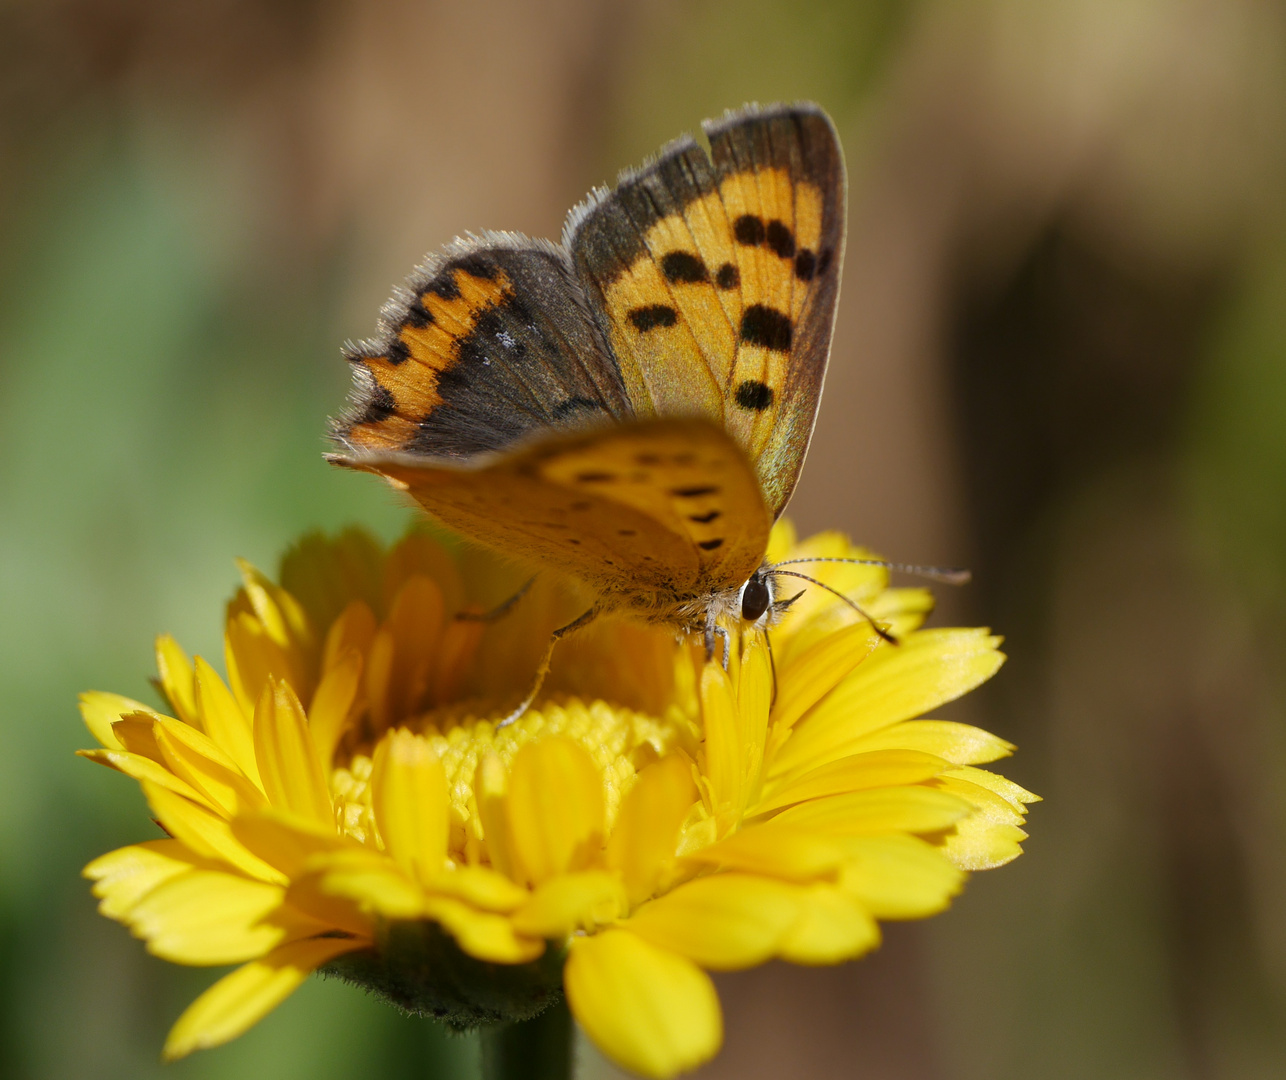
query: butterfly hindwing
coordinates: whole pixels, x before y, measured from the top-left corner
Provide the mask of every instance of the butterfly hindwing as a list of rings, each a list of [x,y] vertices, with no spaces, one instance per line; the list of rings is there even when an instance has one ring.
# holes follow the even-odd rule
[[[636,604],[672,607],[678,599],[739,585],[759,566],[772,522],[745,454],[724,431],[706,420],[678,418],[635,421],[576,432],[555,432],[510,452],[481,456],[468,463],[428,459],[416,454],[361,454],[335,459],[341,464],[376,472],[403,488],[436,518],[462,534],[501,551],[513,551],[573,575],[607,593],[631,597]]]
[[[571,216],[564,238],[638,415],[705,414],[723,425],[752,458],[770,509],[779,515],[793,490],[811,434],[830,345],[842,258],[845,188],[842,156],[833,126],[820,108],[803,105],[745,109],[703,126],[712,146],[710,158],[690,137],[677,140],[640,171],[625,173],[612,192],[599,192]]]
[[[618,369],[586,307],[583,294],[569,267],[566,253],[556,245],[509,234],[491,234],[454,244],[422,266],[383,310],[379,337],[349,352],[355,375],[354,407],[335,424],[335,435],[344,447],[356,450],[415,453],[463,460],[477,453],[501,449],[537,431],[633,415]]]

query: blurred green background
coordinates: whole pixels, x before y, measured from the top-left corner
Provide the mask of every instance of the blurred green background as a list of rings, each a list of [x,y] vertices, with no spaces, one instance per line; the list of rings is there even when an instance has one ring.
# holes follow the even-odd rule
[[[135,784],[71,756],[90,741],[73,708],[78,690],[109,689],[148,699],[152,635],[169,630],[191,650],[215,657],[236,554],[269,568],[297,532],[356,520],[392,537],[406,513],[375,484],[324,467],[322,431],[347,390],[339,343],[371,333],[378,305],[421,254],[467,229],[506,228],[555,237],[572,202],[681,131],[746,100],[815,98],[833,113],[844,139],[851,179],[849,248],[832,367],[812,454],[791,512],[803,528],[839,527],[897,559],[972,564],[976,585],[944,598],[938,622],[988,623],[1008,635],[1011,662],[995,683],[951,711],[1021,744],[1005,773],[1042,794],[1024,859],[974,881],[951,913],[925,924],[892,926],[878,955],[836,970],[773,967],[722,979],[729,1043],[706,1077],[857,1077],[879,1080],[1262,1078],[1286,1076],[1286,180],[1286,6],[1272,0],[835,0],[562,0],[465,4],[406,0],[5,0],[0,6],[0,468],[0,1072],[20,1078],[472,1076],[476,1049],[336,984],[314,981],[241,1041],[169,1067],[156,1061],[166,1028],[214,973],[166,966],[96,912],[79,867],[103,851],[153,834]]]

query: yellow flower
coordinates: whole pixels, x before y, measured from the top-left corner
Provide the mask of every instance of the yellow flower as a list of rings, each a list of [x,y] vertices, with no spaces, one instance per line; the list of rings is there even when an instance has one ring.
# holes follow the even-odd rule
[[[890,628],[900,644],[887,644],[852,608],[820,588],[803,593],[770,634],[743,633],[726,672],[665,630],[607,621],[564,641],[541,700],[513,726],[494,726],[521,694],[551,629],[577,608],[574,589],[542,579],[498,619],[478,615],[521,585],[521,575],[478,553],[452,553],[419,531],[386,552],[355,529],[332,541],[309,536],[284,558],[280,585],[243,564],[243,586],[226,611],[226,679],[165,636],[157,641],[159,679],[171,716],[114,694],[84,694],[81,711],[102,748],[82,753],[138,779],[165,837],[110,852],[86,867],[103,913],[126,924],[157,956],[188,965],[242,964],[199,997],[173,1026],[164,1051],[172,1058],[231,1039],[256,1022],[321,966],[376,990],[401,1006],[460,1026],[534,1016],[564,991],[574,1017],[609,1058],[647,1077],[669,1077],[711,1058],[722,1041],[719,1003],[707,971],[741,969],[775,958],[824,965],[857,957],[880,943],[877,920],[927,917],[945,908],[969,871],[997,866],[1018,856],[1028,791],[978,766],[1009,755],[1013,747],[976,727],[918,717],[989,679],[1004,659],[986,630],[919,628],[932,603],[926,589],[891,589],[880,567],[815,562],[816,574]],[[789,525],[777,526],[769,558],[865,555],[835,533],[796,543]]]

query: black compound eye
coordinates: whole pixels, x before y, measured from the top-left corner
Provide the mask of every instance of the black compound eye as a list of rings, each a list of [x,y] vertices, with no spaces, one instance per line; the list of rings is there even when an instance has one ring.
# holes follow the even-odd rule
[[[771,595],[767,584],[760,577],[756,576],[748,580],[742,589],[741,600],[742,607],[741,614],[743,619],[750,622],[758,620],[768,608],[771,602]]]

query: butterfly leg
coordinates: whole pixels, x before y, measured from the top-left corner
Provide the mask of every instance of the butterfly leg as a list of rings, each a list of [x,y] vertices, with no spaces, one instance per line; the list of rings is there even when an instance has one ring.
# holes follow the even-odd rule
[[[522,599],[531,588],[537,578],[531,577],[516,592],[491,610],[483,612],[467,611],[461,611],[454,617],[460,621],[475,621],[488,623],[496,621],[508,613],[517,602]]]
[[[588,610],[570,623],[553,631],[545,651],[539,664],[530,689],[519,705],[496,725],[496,731],[508,726],[523,716],[535,699],[548,673],[554,649],[561,638],[591,622],[599,613],[599,609],[595,607]]]
[[[707,662],[714,657],[715,637],[722,638],[723,648],[722,664],[724,671],[728,670],[730,651],[730,634],[726,628],[719,625],[711,614],[707,619],[704,635],[705,652]]]

